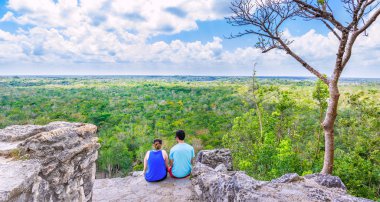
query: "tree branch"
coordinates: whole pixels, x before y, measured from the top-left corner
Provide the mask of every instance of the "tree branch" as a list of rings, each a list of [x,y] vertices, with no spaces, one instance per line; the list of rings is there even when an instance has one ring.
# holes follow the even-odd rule
[[[332,30],[332,33],[336,36],[339,41],[341,40],[341,38],[338,34],[326,21],[322,20],[321,20],[326,26],[331,32]]]
[[[365,31],[369,26],[375,22],[377,18],[380,14],[380,9],[378,9],[366,23],[359,29],[353,32],[353,33],[350,38],[347,46],[347,50],[342,63],[342,68],[344,68],[349,60],[352,54],[352,50],[354,43],[359,35]]]
[[[232,35],[232,34],[227,38],[229,39],[236,38],[249,34],[255,34],[261,36],[270,38],[270,36],[266,34],[261,33],[251,30],[246,30],[243,32],[239,32],[238,34]]]
[[[330,81],[328,78],[327,78],[322,74],[314,68],[311,66],[299,56],[291,50],[288,46],[282,39],[278,39],[278,41],[286,52],[286,53],[290,55],[300,63],[304,67],[310,72],[316,76],[320,79],[326,84],[329,85]]]
[[[270,47],[263,50],[262,53],[266,53],[273,49],[278,48],[280,47],[274,45],[272,46],[270,46]]]
[[[352,21],[347,27],[349,29],[353,28],[352,27],[356,28],[359,22],[361,17],[362,16],[359,16],[363,14],[365,9],[367,5],[367,4],[368,3],[364,4],[365,1],[364,0],[360,0],[358,3],[358,4],[355,9],[355,5],[356,4],[352,3],[352,7],[354,8],[353,12]]]
[[[330,22],[339,30],[342,31],[346,29],[341,23],[334,18],[333,14],[322,10],[301,0],[293,0],[301,9],[307,12],[316,18],[321,18],[326,20]]]

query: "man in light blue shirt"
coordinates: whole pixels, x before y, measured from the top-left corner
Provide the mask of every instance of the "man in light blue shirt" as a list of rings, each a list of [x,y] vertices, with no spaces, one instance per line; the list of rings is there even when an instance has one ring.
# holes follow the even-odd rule
[[[176,178],[184,178],[190,175],[192,168],[192,160],[195,156],[194,152],[194,148],[190,145],[184,142],[185,136],[185,132],[182,130],[178,130],[175,137],[178,144],[177,144],[172,148],[171,148],[169,156],[171,166],[169,169],[169,173],[171,177]]]

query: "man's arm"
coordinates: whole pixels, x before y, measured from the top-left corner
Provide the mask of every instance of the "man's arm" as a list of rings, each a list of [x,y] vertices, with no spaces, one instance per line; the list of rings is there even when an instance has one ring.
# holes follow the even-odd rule
[[[169,163],[169,167],[172,167],[174,162],[173,157],[173,150],[170,150],[169,157],[169,161],[170,159]]]

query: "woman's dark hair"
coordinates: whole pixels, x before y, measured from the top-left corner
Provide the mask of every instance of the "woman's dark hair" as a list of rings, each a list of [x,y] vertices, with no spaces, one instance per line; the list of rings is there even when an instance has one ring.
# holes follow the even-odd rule
[[[179,140],[184,140],[185,138],[185,132],[183,130],[179,130],[177,131],[176,132],[176,138],[177,136]]]
[[[155,139],[153,142],[154,145],[153,145],[156,150],[160,150],[162,145],[162,140],[160,139]]]

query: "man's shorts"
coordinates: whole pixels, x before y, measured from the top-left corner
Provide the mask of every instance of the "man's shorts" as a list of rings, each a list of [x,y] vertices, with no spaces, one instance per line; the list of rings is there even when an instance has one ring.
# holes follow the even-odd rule
[[[186,178],[190,176],[190,173],[186,176],[180,178],[176,177],[172,174],[172,167],[169,167],[168,171],[170,176],[173,178],[177,179],[181,179]]]

